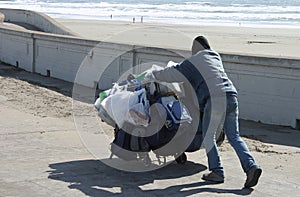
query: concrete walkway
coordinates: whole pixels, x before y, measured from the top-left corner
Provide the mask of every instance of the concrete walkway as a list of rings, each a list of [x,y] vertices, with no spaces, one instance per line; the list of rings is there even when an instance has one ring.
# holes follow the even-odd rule
[[[87,150],[80,140],[71,115],[62,116],[50,112],[51,107],[57,107],[49,105],[49,112],[38,113],[42,105],[36,101],[35,105],[28,105],[25,100],[35,99],[36,95],[30,93],[31,88],[39,90],[47,100],[54,94],[60,99],[69,100],[72,84],[62,81],[25,72],[2,64],[0,70],[0,193],[0,197],[13,196],[73,196],[173,196],[234,196],[238,195],[261,196],[300,196],[300,132],[286,127],[267,125],[241,120],[241,133],[257,161],[263,169],[263,173],[258,185],[252,189],[243,189],[245,178],[237,158],[231,147],[226,142],[221,148],[221,157],[224,164],[226,179],[224,184],[209,184],[202,181],[201,176],[206,170],[207,161],[202,150],[188,155],[188,163],[181,165],[173,163],[159,170],[142,173],[133,173],[120,171],[107,166],[95,159]],[[17,86],[19,91],[9,91]],[[18,100],[21,93],[23,101]]]

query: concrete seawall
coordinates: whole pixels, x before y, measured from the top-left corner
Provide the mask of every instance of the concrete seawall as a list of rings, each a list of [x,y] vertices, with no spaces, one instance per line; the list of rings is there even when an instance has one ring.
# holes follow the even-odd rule
[[[188,56],[190,51],[184,51],[169,49],[162,49],[140,46],[102,42],[95,40],[90,40],[68,35],[62,35],[50,33],[16,29],[0,25],[0,61],[10,64],[28,71],[65,80],[71,82],[75,82],[85,86],[92,87],[98,86],[101,89],[109,88],[123,73],[132,68],[137,73],[139,73],[143,64],[151,64],[155,62],[167,63],[170,60],[177,62],[182,60],[184,56]],[[294,59],[272,58],[229,54],[221,54],[226,68],[229,75],[239,91],[240,109],[240,118],[245,119],[259,121],[272,124],[291,126],[295,128],[300,126],[300,59]]]
[[[50,17],[42,13],[28,10],[16,9],[0,8],[0,14],[1,12],[4,16],[4,22],[7,22],[26,27],[27,28],[32,28],[32,29],[50,33],[66,35],[77,36],[77,34],[73,32],[56,21]]]

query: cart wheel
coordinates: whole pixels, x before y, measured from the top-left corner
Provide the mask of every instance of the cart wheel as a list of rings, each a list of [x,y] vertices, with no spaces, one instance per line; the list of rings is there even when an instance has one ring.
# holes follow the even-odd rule
[[[178,164],[182,164],[186,163],[187,159],[187,157],[185,153],[183,153],[175,159]]]

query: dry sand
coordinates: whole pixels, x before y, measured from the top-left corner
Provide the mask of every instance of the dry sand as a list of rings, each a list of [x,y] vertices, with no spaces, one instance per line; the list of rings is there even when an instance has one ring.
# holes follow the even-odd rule
[[[6,102],[9,107],[16,108],[21,111],[24,111],[28,113],[31,113],[36,116],[43,117],[51,116],[54,117],[70,117],[72,110],[71,105],[72,107],[72,100],[71,98],[37,85],[31,84],[25,81],[20,80],[12,78],[8,78],[0,77],[0,95],[6,98],[8,102]]]
[[[262,56],[292,58],[300,59],[300,54],[299,50],[300,42],[300,28],[259,28],[239,26],[204,26],[172,24],[148,23],[135,23],[110,20],[112,21],[63,19],[56,19],[65,26],[87,38],[98,40],[138,45],[153,46],[158,47],[190,50],[191,42],[195,36],[202,35],[206,36],[210,41],[213,48],[222,53],[255,55]]]

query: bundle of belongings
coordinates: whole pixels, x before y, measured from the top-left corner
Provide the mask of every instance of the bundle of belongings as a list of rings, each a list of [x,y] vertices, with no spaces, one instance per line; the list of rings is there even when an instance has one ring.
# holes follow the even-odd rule
[[[145,165],[151,165],[151,160],[148,153],[151,151],[155,154],[159,162],[162,163],[161,158],[163,158],[166,164],[166,156],[174,156],[177,163],[183,164],[188,160],[184,152],[192,152],[200,149],[202,141],[202,134],[198,132],[193,136],[188,145],[184,144],[187,137],[191,138],[188,134],[191,124],[192,118],[187,108],[182,102],[178,100],[177,94],[182,93],[182,89],[178,83],[171,84],[171,88],[155,82],[151,82],[143,83],[144,77],[147,73],[156,70],[163,69],[153,64],[152,68],[137,76],[130,74],[127,79],[126,83],[122,85],[115,83],[111,89],[101,92],[95,103],[95,106],[102,121],[113,127],[115,131],[114,139],[110,146],[111,156],[115,155],[120,158],[128,161],[142,159]],[[183,151],[182,147],[187,147]]]

